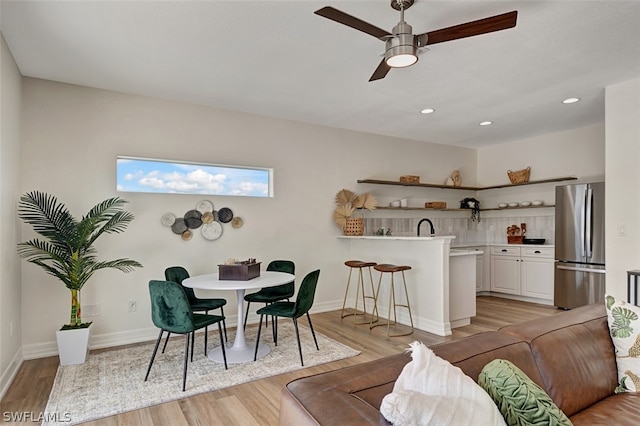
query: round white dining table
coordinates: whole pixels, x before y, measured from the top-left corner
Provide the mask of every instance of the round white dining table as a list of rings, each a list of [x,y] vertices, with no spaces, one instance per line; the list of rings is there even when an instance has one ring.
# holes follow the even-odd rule
[[[244,315],[244,296],[246,290],[257,289],[289,283],[295,279],[294,274],[274,271],[261,271],[261,275],[253,279],[244,281],[230,280],[219,280],[219,273],[214,273],[195,276],[183,280],[182,284],[187,287],[202,290],[235,290],[237,297],[237,324],[234,342],[226,346],[227,363],[240,363],[253,361],[254,357],[255,346],[248,344],[245,338],[243,323]],[[208,358],[216,362],[224,362],[221,347],[217,347],[208,353]],[[265,357],[271,350],[270,346],[259,342],[257,358]]]

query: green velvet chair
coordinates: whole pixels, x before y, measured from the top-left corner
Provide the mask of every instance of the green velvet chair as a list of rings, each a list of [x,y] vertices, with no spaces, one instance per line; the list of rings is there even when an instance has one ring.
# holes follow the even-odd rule
[[[273,316],[272,328],[274,343],[277,347],[277,317],[284,317],[291,318],[294,325],[301,363],[303,367],[304,365],[297,319],[306,314],[315,343],[316,349],[319,350],[318,344],[309,313],[313,303],[319,275],[321,270],[315,270],[305,276],[300,286],[295,302],[284,301],[280,301],[267,305],[256,312],[261,315],[259,325],[254,356],[254,362],[257,358],[258,346],[262,325],[262,320],[265,315]]]
[[[224,312],[223,307],[227,302],[224,298],[213,298],[203,299],[196,297],[194,290],[188,287],[182,286],[187,296],[188,300],[193,312],[203,312],[207,315],[210,310],[220,309],[220,314],[223,318],[222,326],[224,331],[225,341],[227,341],[227,337],[226,322],[224,318]],[[182,285],[183,280],[190,277],[189,273],[184,267],[178,266],[173,266],[165,269],[165,279],[168,281],[172,281]],[[169,339],[170,333],[168,333],[161,353],[164,353]],[[207,345],[208,333],[208,329],[205,329],[205,348]]]
[[[150,280],[149,285],[152,319],[155,326],[161,329],[154,348],[144,380],[147,381],[155,357],[164,332],[179,334],[185,334],[185,350],[183,372],[183,383],[182,390],[184,391],[186,387],[187,368],[189,355],[189,347],[191,342],[191,356],[193,360],[193,343],[195,335],[195,331],[213,324],[218,323],[220,339],[225,367],[227,369],[226,353],[221,324],[224,319],[223,316],[193,313],[183,286],[173,281]]]
[[[245,295],[244,299],[247,303],[244,321],[244,327],[246,328],[249,310],[251,302],[264,303],[268,305],[275,302],[283,300],[289,300],[295,293],[294,280],[288,283],[272,287],[261,288],[258,292]],[[287,260],[273,260],[267,267],[266,271],[275,271],[295,274],[295,266],[294,262]]]

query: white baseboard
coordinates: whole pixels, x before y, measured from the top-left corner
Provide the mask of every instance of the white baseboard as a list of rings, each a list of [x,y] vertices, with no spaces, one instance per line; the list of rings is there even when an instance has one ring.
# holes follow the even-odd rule
[[[0,377],[0,399],[2,399],[13,381],[18,371],[24,360],[22,348],[19,348],[16,352],[14,356],[11,360],[8,366],[5,370]]]
[[[149,341],[154,341],[158,335],[158,329],[154,327],[131,330],[116,333],[92,334],[90,342],[90,349],[99,349]],[[22,359],[27,360],[59,355],[55,338],[48,342],[26,345],[22,346]],[[341,301],[334,301],[314,304],[311,312],[323,312],[335,310],[341,308]],[[235,328],[237,324],[237,315],[231,315],[226,317],[226,324],[228,328]],[[255,310],[249,313],[248,324],[258,323],[259,316],[255,314]]]

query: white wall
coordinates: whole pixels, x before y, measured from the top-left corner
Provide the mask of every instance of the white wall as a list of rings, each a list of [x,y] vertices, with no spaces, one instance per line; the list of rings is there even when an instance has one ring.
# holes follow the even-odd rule
[[[626,299],[626,271],[640,269],[640,191],[640,175],[638,171],[640,160],[640,79],[636,79],[607,87],[605,96],[606,134],[606,180],[607,184],[606,203],[606,238],[607,292],[618,298]]]
[[[16,203],[19,196],[20,148],[21,96],[21,76],[4,39],[0,34],[0,196],[0,348],[0,398],[1,398],[21,362],[21,284],[20,263],[15,251],[18,240],[18,221],[16,213]]]
[[[346,245],[334,237],[342,232],[333,223],[334,194],[344,187],[358,192],[377,191],[374,187],[356,184],[356,179],[369,178],[395,179],[404,174],[420,174],[424,181],[442,182],[454,169],[460,169],[468,176],[476,176],[476,155],[474,150],[422,143],[274,119],[33,79],[24,78],[23,150],[22,192],[36,189],[53,193],[77,215],[81,215],[96,203],[108,197],[120,195],[131,201],[129,208],[137,217],[124,234],[105,236],[98,246],[102,258],[129,257],[141,262],[145,267],[127,275],[117,271],[99,271],[83,291],[83,304],[99,304],[101,316],[91,318],[96,326],[94,344],[100,345],[155,336],[150,319],[147,284],[150,279],[162,278],[164,269],[175,264],[185,265],[193,275],[215,271],[218,263],[229,257],[243,258],[254,257],[264,262],[277,258],[294,259],[298,278],[318,267],[322,270],[315,305],[316,309],[335,309],[341,306],[346,276]],[[117,155],[269,167],[275,167],[275,197],[270,199],[117,193],[115,189],[115,164]],[[54,350],[54,331],[69,318],[69,291],[34,265],[23,262],[23,294],[25,309],[23,313],[23,337],[26,356],[37,356]],[[180,216],[203,198],[212,200],[216,208],[227,206],[244,219],[244,226],[238,230],[226,225],[222,238],[206,242],[199,234],[187,243],[160,224],[160,217],[168,211]],[[218,293],[229,301],[228,315],[234,312],[235,294]],[[138,301],[137,313],[126,312],[129,299]],[[30,229],[23,225],[22,239],[32,236]]]
[[[591,126],[529,138],[478,149],[478,181],[480,186],[488,186],[509,183],[507,170],[520,170],[531,166],[530,180],[541,180],[572,176],[578,178],[575,182],[601,181],[605,179],[605,134],[604,123]],[[509,209],[483,212],[483,220],[477,227],[478,235],[481,240],[505,242],[506,224],[514,224],[527,223],[527,235],[532,238],[544,238],[553,245],[555,237],[554,218],[555,210],[551,208],[516,210]],[[495,208],[501,203],[541,200],[546,205],[553,205],[555,201],[555,185],[574,183],[567,181],[535,185],[487,190],[477,193],[483,208]]]
[[[605,148],[604,144],[605,138],[604,123],[520,140],[504,144],[489,146],[478,150],[478,181],[480,186],[496,185],[509,182],[507,170],[521,170],[531,165],[530,180],[537,180],[572,175],[584,179],[603,179],[605,172],[605,165],[604,160]]]

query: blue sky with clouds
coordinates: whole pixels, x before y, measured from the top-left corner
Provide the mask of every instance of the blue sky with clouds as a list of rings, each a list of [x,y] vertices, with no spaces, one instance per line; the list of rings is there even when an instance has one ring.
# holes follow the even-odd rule
[[[117,161],[117,190],[123,192],[140,192],[194,194],[242,196],[269,197],[269,181],[271,170],[265,169],[173,162],[154,160],[119,157]]]

